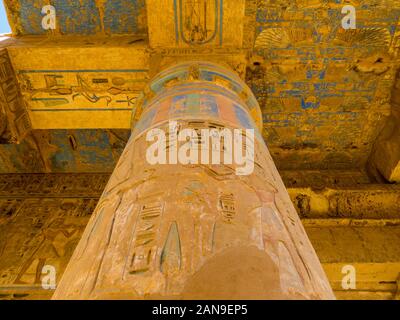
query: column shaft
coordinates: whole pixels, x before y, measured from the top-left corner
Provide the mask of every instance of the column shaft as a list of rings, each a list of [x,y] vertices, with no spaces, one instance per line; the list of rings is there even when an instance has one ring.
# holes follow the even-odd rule
[[[64,274],[55,294],[54,299],[155,299],[159,298],[184,299],[329,299],[334,296],[314,250],[307,236],[261,135],[262,122],[261,111],[251,90],[232,72],[220,66],[202,62],[191,62],[175,66],[160,73],[149,85],[136,109],[132,135]]]

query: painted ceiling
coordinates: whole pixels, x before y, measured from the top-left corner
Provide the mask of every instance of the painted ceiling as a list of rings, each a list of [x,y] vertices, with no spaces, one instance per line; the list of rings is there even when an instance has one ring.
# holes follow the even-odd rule
[[[279,168],[286,169],[351,169],[364,167],[374,147],[374,143],[386,124],[392,108],[391,95],[399,65],[400,33],[400,1],[370,0],[347,1],[343,0],[260,0],[254,1],[246,0],[245,4],[243,34],[240,49],[246,53],[247,61],[245,79],[257,97],[263,112],[264,128],[263,135]],[[55,130],[35,130],[20,144],[0,144],[0,172],[108,172],[112,170],[129,136],[129,129],[59,129]],[[157,13],[162,14],[163,8],[155,7],[150,11],[144,0],[87,0],[56,0],[49,2],[57,8],[58,26],[56,32],[59,36],[118,35],[132,35],[144,41],[153,41],[154,26],[148,29],[148,15]],[[6,0],[13,31],[19,37],[45,34],[35,21],[42,18],[40,8],[49,1]],[[349,3],[357,9],[357,29],[345,31],[341,26],[341,8]],[[230,24],[231,32],[235,33],[235,24]],[[228,44],[216,41],[216,45],[230,46]],[[178,3],[174,0],[161,3]],[[159,26],[161,35],[163,25]]]
[[[14,22],[16,35],[36,35],[45,34],[46,32],[37,21],[41,21],[43,17],[41,11],[44,6],[50,4],[57,9],[57,22],[59,26],[57,30],[60,34],[66,35],[70,34],[79,35],[108,34],[132,34],[145,35],[147,26],[146,23],[146,12],[144,0],[87,0],[83,1],[77,0],[54,0],[50,1],[38,0],[19,0],[15,1],[8,1],[10,10],[12,14],[11,18]]]

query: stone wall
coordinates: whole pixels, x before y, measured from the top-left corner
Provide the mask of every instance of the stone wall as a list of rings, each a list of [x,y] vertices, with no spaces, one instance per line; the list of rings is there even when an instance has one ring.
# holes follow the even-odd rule
[[[321,261],[337,297],[341,299],[393,299],[398,289],[396,281],[400,271],[400,218],[399,214],[400,186],[370,184],[368,178],[361,172],[354,171],[350,172],[320,171],[303,172],[281,171],[282,176],[309,237]],[[109,178],[109,174],[40,174],[14,175],[0,175],[0,299],[48,299],[52,296],[53,290],[43,290],[41,286],[44,274],[40,273],[44,265],[53,265],[57,271],[56,279],[59,280]],[[342,268],[348,265],[354,266],[357,273],[357,288],[353,290],[343,290],[341,283],[343,277]]]

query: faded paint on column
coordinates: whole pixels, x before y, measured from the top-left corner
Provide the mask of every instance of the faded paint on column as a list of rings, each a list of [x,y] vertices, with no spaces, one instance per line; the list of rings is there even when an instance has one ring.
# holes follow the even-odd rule
[[[197,299],[334,299],[329,284],[259,131],[262,126],[261,111],[250,89],[232,72],[222,67],[202,62],[191,62],[175,66],[162,72],[152,80],[143,95],[133,118],[134,128],[130,139],[56,291],[53,299],[154,299],[158,298]],[[170,121],[176,121],[177,129],[252,129],[256,131],[254,145],[254,172],[246,176],[236,176],[237,165],[172,164],[150,165],[146,160],[146,150],[151,143],[146,141],[146,133],[151,129],[157,128],[168,131]],[[171,150],[175,147],[169,142],[166,149]]]

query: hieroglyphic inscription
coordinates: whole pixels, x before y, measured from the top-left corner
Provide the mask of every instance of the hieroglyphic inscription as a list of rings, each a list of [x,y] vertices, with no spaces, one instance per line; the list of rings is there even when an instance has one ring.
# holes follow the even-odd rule
[[[235,217],[235,202],[233,194],[221,194],[219,198],[220,211],[223,217],[224,221],[229,222]]]
[[[160,223],[163,207],[161,203],[153,203],[149,204],[143,205],[140,211],[138,219],[138,224],[135,232],[134,247],[134,251],[131,264],[130,273],[132,274],[149,271],[150,267],[155,251],[157,233]]]

